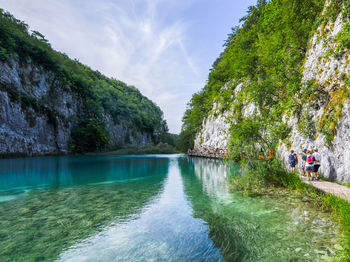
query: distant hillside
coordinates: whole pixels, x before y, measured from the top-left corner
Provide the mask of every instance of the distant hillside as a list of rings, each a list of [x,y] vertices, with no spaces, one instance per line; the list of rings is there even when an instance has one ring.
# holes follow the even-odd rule
[[[43,35],[36,31],[29,32],[29,27],[23,22],[18,20],[8,13],[1,9],[0,14],[0,154],[41,154],[74,151],[78,152],[93,151],[101,149],[113,149],[128,145],[144,145],[151,142],[157,142],[161,136],[167,133],[167,126],[160,108],[147,98],[141,94],[139,90],[118,80],[109,78],[75,60],[71,60],[67,55],[53,50]]]

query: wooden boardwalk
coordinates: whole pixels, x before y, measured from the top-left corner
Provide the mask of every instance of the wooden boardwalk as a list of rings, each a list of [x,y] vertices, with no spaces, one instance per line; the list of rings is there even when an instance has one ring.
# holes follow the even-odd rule
[[[326,193],[332,194],[350,202],[350,188],[347,187],[339,184],[326,181],[322,180],[316,181],[307,181],[307,178],[305,177],[301,177],[302,181],[307,184],[311,185],[316,188]]]
[[[198,152],[190,151],[192,152],[187,152],[187,155],[190,156],[204,157],[211,158],[217,158],[222,159],[228,157],[228,156],[227,152]]]

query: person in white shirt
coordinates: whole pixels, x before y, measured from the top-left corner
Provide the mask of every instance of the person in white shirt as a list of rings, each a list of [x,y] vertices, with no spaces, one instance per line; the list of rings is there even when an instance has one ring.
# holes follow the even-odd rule
[[[316,177],[316,180],[319,180],[319,170],[321,163],[321,154],[319,153],[317,148],[316,147],[313,151],[313,156],[315,160],[313,168],[313,171]]]

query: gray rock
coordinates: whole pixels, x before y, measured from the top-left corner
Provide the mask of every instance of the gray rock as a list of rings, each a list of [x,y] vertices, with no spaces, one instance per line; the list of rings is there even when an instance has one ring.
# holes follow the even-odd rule
[[[25,63],[19,61],[16,57],[14,57],[6,62],[0,62],[0,154],[15,154],[40,155],[59,152],[67,153],[70,151],[69,146],[69,141],[72,129],[76,124],[82,113],[82,101],[72,90],[70,86],[63,85],[52,72],[48,72],[39,66],[33,65],[29,60]],[[111,116],[105,113],[104,119],[109,137],[109,141],[108,148],[113,149],[117,147],[124,146],[127,142],[137,145],[143,145],[152,142],[151,135],[140,133],[127,119],[122,121],[118,124],[114,123]],[[57,127],[53,125],[45,114],[36,111],[30,107],[22,107],[18,99],[10,96],[11,90],[25,95],[41,102],[56,114]]]

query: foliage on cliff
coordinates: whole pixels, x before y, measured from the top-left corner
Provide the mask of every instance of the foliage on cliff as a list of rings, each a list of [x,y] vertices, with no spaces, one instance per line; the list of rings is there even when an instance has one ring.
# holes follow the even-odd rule
[[[163,114],[160,108],[147,98],[141,94],[139,90],[118,80],[109,78],[81,63],[77,60],[72,60],[65,54],[56,51],[52,49],[49,43],[42,34],[36,31],[29,32],[29,27],[23,22],[17,19],[10,14],[0,9],[0,60],[5,62],[14,57],[18,58],[22,63],[33,63],[43,68],[48,71],[53,72],[62,86],[68,86],[81,98],[83,106],[83,112],[73,133],[72,142],[73,149],[80,151],[89,151],[98,149],[107,143],[106,131],[103,120],[103,113],[109,113],[112,117],[115,123],[117,123],[122,120],[130,120],[139,131],[157,136],[164,134],[167,130],[167,125],[163,118]],[[28,97],[13,89],[5,91],[12,92],[12,97],[19,99],[22,104],[40,109],[45,108],[47,109],[46,105],[39,105],[35,98]],[[43,113],[55,114],[49,110],[43,110]]]
[[[302,65],[305,58],[308,42],[313,30],[320,24],[319,17],[324,5],[324,0],[259,0],[256,6],[251,6],[246,16],[241,19],[242,26],[233,28],[225,43],[225,50],[214,63],[209,75],[207,84],[201,91],[193,95],[183,118],[183,125],[180,140],[183,149],[192,147],[195,135],[199,130],[204,119],[209,115],[216,101],[223,106],[222,111],[230,108],[233,112],[231,132],[239,136],[230,140],[231,149],[239,147],[241,152],[244,146],[239,138],[247,139],[244,130],[254,129],[255,133],[250,131],[252,143],[248,144],[250,148],[263,137],[268,137],[262,142],[272,148],[279,139],[285,139],[290,131],[282,121],[282,115],[287,112],[297,114],[296,110],[298,103],[296,94],[301,90]],[[249,103],[253,103],[259,110],[260,114],[249,117],[243,117],[243,108]],[[242,90],[236,90],[238,82],[244,84]],[[225,84],[227,88],[222,88]],[[267,132],[270,136],[266,136]]]

